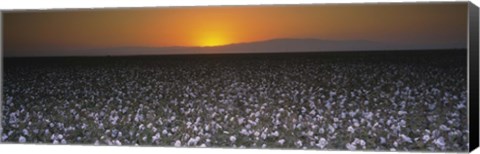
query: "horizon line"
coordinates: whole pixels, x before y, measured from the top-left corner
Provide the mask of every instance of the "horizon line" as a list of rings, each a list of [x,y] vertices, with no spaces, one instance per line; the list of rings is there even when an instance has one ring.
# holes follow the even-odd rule
[[[214,53],[181,53],[153,54],[135,54],[113,55],[57,55],[50,55],[46,56],[42,55],[36,56],[5,56],[2,52],[2,56],[5,60],[5,58],[71,58],[94,57],[134,57],[157,56],[181,56],[204,55],[234,55],[257,54],[298,54],[313,53],[311,54],[318,53],[338,53],[359,52],[363,52],[367,53],[372,52],[408,52],[417,51],[422,52],[431,51],[462,50],[467,50],[466,46],[465,48],[436,48],[414,49],[392,49],[360,50],[348,50],[326,51],[288,51],[266,52],[236,52]]]

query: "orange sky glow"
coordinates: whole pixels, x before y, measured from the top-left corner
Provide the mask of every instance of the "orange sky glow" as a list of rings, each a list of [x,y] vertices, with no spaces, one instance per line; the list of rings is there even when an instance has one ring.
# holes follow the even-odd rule
[[[24,52],[41,49],[64,49],[103,48],[133,46],[148,47],[181,46],[215,46],[243,42],[249,42],[279,38],[314,38],[336,40],[353,39],[400,43],[422,43],[437,44],[457,42],[466,42],[467,32],[467,3],[460,3],[422,4],[417,4],[333,5],[300,5],[242,6],[181,7],[137,8],[122,9],[64,10],[9,12],[4,13],[4,40],[5,52]]]

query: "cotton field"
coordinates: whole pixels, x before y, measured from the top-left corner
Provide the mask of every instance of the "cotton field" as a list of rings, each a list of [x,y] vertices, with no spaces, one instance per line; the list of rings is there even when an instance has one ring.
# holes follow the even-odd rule
[[[268,148],[303,149],[345,150],[414,151],[468,151],[467,95],[466,64],[465,51],[417,51],[422,53],[386,53],[364,54],[342,53],[296,54],[220,55],[138,57],[30,58],[15,58],[5,59],[4,66],[2,105],[3,112],[1,141],[17,143],[56,144],[117,145],[195,147]]]

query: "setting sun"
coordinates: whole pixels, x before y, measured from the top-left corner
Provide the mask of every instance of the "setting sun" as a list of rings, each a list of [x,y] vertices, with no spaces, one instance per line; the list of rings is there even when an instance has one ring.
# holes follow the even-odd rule
[[[211,36],[213,37],[206,37],[202,39],[201,40],[199,44],[201,46],[218,46],[228,44],[224,38],[219,37],[215,37]]]
[[[195,46],[205,46],[203,47],[219,46],[229,44],[231,43],[230,36],[228,33],[228,29],[227,31],[224,26],[220,28],[215,29],[217,30],[204,29],[206,30],[199,30],[201,33],[196,36],[197,37],[196,41]]]

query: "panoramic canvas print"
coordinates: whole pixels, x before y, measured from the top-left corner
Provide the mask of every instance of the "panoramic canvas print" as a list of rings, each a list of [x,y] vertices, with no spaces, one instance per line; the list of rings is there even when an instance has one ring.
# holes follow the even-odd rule
[[[467,103],[467,2],[449,3],[282,5],[236,6],[214,6],[57,10],[17,11],[3,12],[3,54],[1,142],[5,143],[188,147],[296,149],[378,151],[469,151],[469,129]]]

